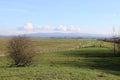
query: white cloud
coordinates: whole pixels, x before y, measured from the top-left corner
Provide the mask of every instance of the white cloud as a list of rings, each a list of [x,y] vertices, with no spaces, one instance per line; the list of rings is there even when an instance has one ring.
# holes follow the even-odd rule
[[[31,23],[28,23],[24,25],[22,29],[24,31],[38,32],[80,32],[80,27],[72,26],[74,25],[70,26],[61,25],[54,27],[56,26],[51,26],[47,25],[43,26],[39,25],[35,25]]]
[[[76,27],[72,25],[68,28],[69,31],[76,32],[80,32],[80,27]]]
[[[28,23],[24,25],[23,29],[26,30],[32,30],[33,28],[33,24],[32,23]]]
[[[61,25],[55,29],[59,30],[57,31],[67,31],[67,29],[68,27],[64,25]]]
[[[43,31],[53,31],[54,29],[54,27],[52,26],[47,26],[49,25],[45,26],[38,26],[36,27],[35,25],[34,30]]]
[[[0,34],[13,35],[13,34],[16,35],[22,34],[37,33],[45,33],[43,32],[47,33],[56,32],[71,33],[83,33],[98,34],[111,34],[112,35],[113,34],[112,29],[112,27],[108,27],[108,28],[105,27],[104,29],[97,27],[96,28],[90,27],[86,26],[88,27],[81,26],[81,28],[77,26],[71,25],[68,26],[64,25],[53,26],[47,25],[42,26],[44,25],[38,25],[30,23],[25,23],[27,24],[23,25],[24,26],[17,29],[12,29],[14,30],[10,29],[4,29],[6,30],[2,29],[0,30]],[[119,27],[115,29],[115,31],[116,35],[120,34],[119,31],[120,33],[120,28]]]
[[[48,33],[51,32],[49,33],[54,32],[61,32],[66,33],[73,32],[77,33],[75,32],[81,32],[81,31],[80,27],[73,26],[69,26],[61,25],[55,26],[45,25],[45,26],[33,24],[31,23],[27,23],[21,27],[19,27],[16,29],[10,29],[12,30],[7,29],[3,30],[3,29],[0,30],[0,34],[11,35],[18,35],[23,34],[36,33],[45,33],[43,32]]]

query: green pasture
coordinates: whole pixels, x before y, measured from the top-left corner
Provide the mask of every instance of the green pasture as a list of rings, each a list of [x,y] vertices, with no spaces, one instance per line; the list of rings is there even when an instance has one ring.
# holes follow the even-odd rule
[[[0,41],[0,80],[120,80],[120,56],[117,54],[113,54],[113,48],[112,50],[113,45],[114,44],[110,43],[99,41],[95,39],[44,39],[46,38],[42,39],[36,38],[37,39],[32,39],[32,46],[34,46],[36,57],[37,60],[35,64],[29,66],[23,67],[16,67],[10,66],[10,63],[11,61],[7,53],[7,44],[9,40],[8,38],[1,38]]]

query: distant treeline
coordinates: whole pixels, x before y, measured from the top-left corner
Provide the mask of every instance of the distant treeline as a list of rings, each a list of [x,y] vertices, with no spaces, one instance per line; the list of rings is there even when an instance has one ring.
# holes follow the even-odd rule
[[[120,43],[120,38],[106,38],[104,39],[97,39],[99,40],[107,42],[118,43]]]

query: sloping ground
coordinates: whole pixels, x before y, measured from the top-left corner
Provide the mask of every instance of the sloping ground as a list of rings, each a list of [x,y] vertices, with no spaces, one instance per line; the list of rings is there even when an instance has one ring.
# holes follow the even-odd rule
[[[120,65],[119,60],[120,62],[120,58],[118,55],[114,55],[108,48],[84,48],[80,49],[67,51],[63,51],[44,53],[36,53],[38,54],[37,56],[38,60],[37,65],[33,65],[28,67],[9,67],[8,63],[9,61],[8,57],[0,57],[0,80],[120,80]]]
[[[11,61],[8,56],[0,56],[0,80],[120,80],[120,59],[119,55],[117,55],[113,54],[112,46],[111,43],[107,43],[105,42],[99,41],[92,39],[32,39],[32,44],[35,48],[36,52],[36,59],[38,59],[35,65],[33,65],[25,67],[10,67],[10,61]],[[6,54],[7,48],[6,48],[8,40],[10,39],[6,39],[2,38],[4,39],[0,39],[0,50],[2,54]]]

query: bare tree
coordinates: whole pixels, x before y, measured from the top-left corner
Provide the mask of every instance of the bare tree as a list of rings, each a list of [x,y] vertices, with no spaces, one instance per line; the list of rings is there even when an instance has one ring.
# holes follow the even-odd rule
[[[32,64],[34,60],[33,61],[34,55],[34,51],[31,45],[31,42],[29,38],[21,36],[16,36],[18,37],[13,37],[9,42],[8,48],[8,52],[10,56],[10,57],[13,61],[13,64],[17,66],[24,66]]]
[[[116,39],[117,47],[117,53],[119,53],[120,55],[120,37],[119,35],[117,41]]]
[[[115,40],[115,27],[113,27],[113,50],[115,55],[116,51],[116,46],[115,43],[116,45]]]
[[[113,39],[114,49],[114,53],[120,53],[120,33],[119,31],[117,36],[115,33],[115,28],[113,26]]]

